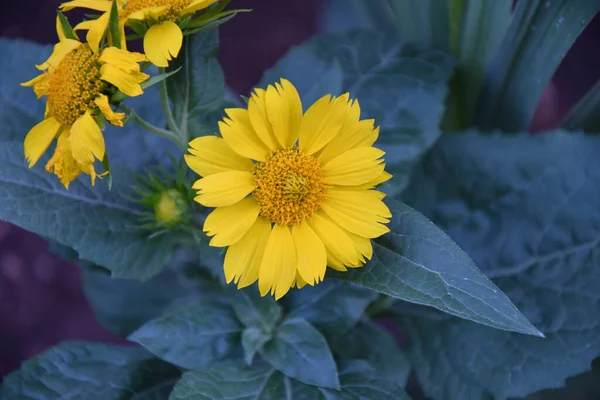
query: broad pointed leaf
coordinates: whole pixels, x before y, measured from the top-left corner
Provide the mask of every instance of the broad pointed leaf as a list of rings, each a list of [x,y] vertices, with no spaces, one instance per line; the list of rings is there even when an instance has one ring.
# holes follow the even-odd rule
[[[172,310],[164,315],[146,323],[130,335],[128,339],[140,344],[159,357],[169,362],[187,369],[200,368],[225,359],[239,351],[240,336],[242,329],[230,307],[216,302],[200,301]]]
[[[520,312],[504,293],[489,280],[458,245],[423,215],[408,206],[393,199],[388,199],[387,204],[392,213],[392,219],[389,225],[391,231],[374,242],[374,252],[372,260],[362,267],[344,272],[328,271],[329,276],[355,283],[402,300],[434,307],[450,314],[499,329],[540,336],[539,332]]]
[[[413,362],[420,380],[427,394],[437,399],[479,399],[489,393],[497,398],[518,397],[543,389],[563,386],[566,378],[588,370],[593,359],[600,355],[600,273],[598,258],[600,231],[600,161],[600,137],[569,132],[556,131],[534,136],[527,134],[508,136],[498,133],[486,135],[475,133],[450,135],[443,139],[423,164],[422,169],[407,192],[406,200],[418,207],[451,235],[547,337],[542,339],[493,330],[454,318],[402,318],[411,336]]]
[[[25,362],[19,370],[7,376],[0,387],[0,398],[5,400],[72,399],[117,399],[130,400],[151,399],[158,395],[167,393],[180,375],[180,371],[173,366],[155,358],[151,354],[140,348],[117,346],[110,346],[98,343],[82,342],[65,342]]]

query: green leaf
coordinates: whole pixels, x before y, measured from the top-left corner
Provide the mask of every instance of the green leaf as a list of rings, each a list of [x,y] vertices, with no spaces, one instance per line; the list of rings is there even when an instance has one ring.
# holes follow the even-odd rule
[[[341,32],[349,30],[362,28],[365,25],[363,19],[366,15],[359,10],[358,6],[348,7],[348,0],[330,0],[321,3],[320,11],[317,14],[317,33],[324,33]],[[363,3],[363,0],[353,0],[353,3]],[[388,18],[390,23],[394,22],[392,18]],[[365,4],[375,3],[374,0]]]
[[[448,52],[450,52],[448,0],[389,0],[396,19],[396,25],[402,39],[408,41],[422,44],[428,48],[433,48]]]
[[[509,24],[513,2],[512,0],[458,0],[465,3],[462,13],[456,53],[460,61],[460,65],[455,76],[456,86],[453,91],[457,97],[457,103],[460,114],[459,118],[460,126],[466,127],[470,125],[483,81],[490,59],[501,40]]]
[[[382,30],[388,34],[392,34],[397,33],[398,29],[393,13],[388,0],[351,0],[357,15],[360,19],[365,27],[372,29]],[[350,2],[346,0],[342,4],[344,8],[349,8],[348,3]]]
[[[447,83],[453,71],[454,64],[450,56],[438,51],[425,49],[420,46],[408,44],[375,32],[355,31],[316,37],[294,48],[264,77],[259,86],[263,86],[280,77],[288,78],[298,89],[302,97],[312,92],[316,97],[326,95],[330,88],[325,85],[320,89],[315,89],[315,78],[309,71],[325,71],[337,61],[343,71],[342,90],[360,101],[362,119],[375,118],[375,124],[381,127],[379,139],[376,145],[387,152],[386,157],[387,168],[394,176],[386,190],[391,194],[397,194],[407,185],[412,167],[438,138],[440,133],[439,125],[444,109],[444,102],[447,92]],[[304,107],[310,106],[309,100],[303,97]]]
[[[0,119],[3,123],[0,137],[0,141],[17,140],[23,140],[29,129],[39,122],[44,113],[45,105],[43,101],[38,101],[31,87],[20,87],[20,83],[28,81],[39,75],[40,71],[35,68],[35,64],[41,64],[52,53],[52,46],[45,46],[22,40],[11,40],[0,37],[0,68],[3,72],[0,76]]]
[[[280,305],[270,296],[265,297],[261,297],[258,290],[255,286],[246,289],[238,290],[233,286],[229,286],[231,298],[231,304],[236,315],[245,327],[255,327],[259,328],[264,332],[271,332],[276,323],[281,319],[282,313]]]
[[[87,179],[80,178],[71,184],[68,191],[62,186],[56,177],[43,171],[46,155],[34,168],[29,169],[23,156],[23,147],[21,143],[11,142],[4,143],[0,151],[0,219],[10,222],[27,230],[52,239],[77,251],[80,258],[110,269],[114,277],[148,279],[160,272],[171,256],[173,243],[167,235],[153,240],[148,240],[145,233],[134,226],[137,222],[139,208],[125,200],[121,194],[128,192],[133,182],[132,176],[123,168],[119,168],[119,174],[114,177],[113,189],[109,191],[101,180],[93,189]]]
[[[146,323],[130,335],[128,339],[140,344],[159,357],[171,363],[189,369],[200,368],[227,358],[237,351],[242,329],[230,307],[226,305],[202,300],[170,311],[164,315]]]
[[[121,31],[119,28],[119,20],[117,0],[113,0],[110,12],[109,18],[108,29],[110,37],[110,42],[113,47],[121,48]]]
[[[368,364],[358,361],[343,363],[340,373],[341,391],[306,385],[287,377],[265,365],[256,365],[249,367],[239,363],[224,363],[185,373],[172,392],[168,400],[220,400],[224,399],[233,400],[333,400],[410,400],[400,385],[378,378]]]
[[[66,38],[71,39],[78,40],[78,36],[74,33],[73,29],[65,15],[60,11],[57,10],[57,17],[64,33]]]
[[[374,242],[373,259],[361,268],[349,270],[345,272],[328,271],[328,276],[352,282],[402,300],[434,307],[447,313],[499,329],[539,336],[539,332],[519,311],[506,295],[495,286],[476,266],[463,250],[447,235],[424,216],[408,206],[393,199],[387,198],[386,203],[392,212],[392,219],[388,226],[391,231]]]
[[[567,130],[581,130],[585,132],[593,133],[600,132],[600,82],[597,82],[586,94],[569,112],[561,124],[561,127]]]
[[[203,278],[195,277],[193,288],[189,282],[185,282],[184,277],[168,270],[146,282],[140,282],[133,280],[114,279],[102,272],[91,268],[82,268],[83,289],[98,321],[102,325],[109,330],[124,337],[131,333],[147,321],[157,317],[169,309],[191,298],[213,299],[219,296],[217,284]]]
[[[266,333],[262,330],[256,327],[250,327],[245,329],[242,333],[242,346],[244,350],[244,359],[247,365],[251,365],[256,354],[262,348],[265,343],[269,341],[272,337],[270,333]]]
[[[209,29],[184,38],[182,48],[179,57],[170,63],[168,71],[172,71],[181,68],[180,72],[171,77],[167,81],[168,94],[173,104],[173,114],[181,131],[188,137],[190,131],[189,120],[216,109],[223,102],[224,90],[224,76],[216,56],[218,49],[218,29]]]
[[[378,376],[385,380],[405,386],[411,369],[411,366],[407,358],[396,342],[393,336],[380,326],[373,322],[366,320],[361,322],[353,329],[338,336],[330,342],[337,360],[363,360],[369,363],[373,368]]]
[[[596,156],[600,150],[600,137],[560,131],[533,136],[525,134],[507,136],[499,132],[487,135],[474,132],[446,136],[426,160],[406,194],[406,200],[418,206],[463,247],[477,263],[545,335],[546,339],[510,334],[452,318],[402,318],[411,338],[413,364],[426,393],[436,399],[479,399],[492,393],[496,398],[524,396],[537,390],[562,386],[566,378],[588,370],[593,359],[600,355],[600,273],[597,257],[600,233],[600,159]]]
[[[340,389],[337,369],[326,340],[314,327],[303,319],[286,319],[277,329],[272,340],[265,344],[260,353],[263,359],[279,371],[288,376],[306,384],[335,389]]]
[[[599,363],[600,359],[596,359],[593,364],[591,371],[568,379],[565,387],[557,389],[549,389],[534,393],[524,398],[523,400],[554,400],[577,399],[595,399],[600,391],[600,367]]]
[[[303,102],[303,107],[305,111],[320,98],[328,94],[337,95],[341,95],[343,86],[343,70],[340,63],[337,59],[330,61],[320,60],[311,54],[305,48],[301,47],[293,49],[271,69],[266,70],[258,86],[266,89],[268,85],[277,82],[282,78],[286,78],[295,71],[304,71],[303,80],[299,81],[292,81],[296,87],[300,95]]]
[[[377,298],[377,293],[365,288],[345,282],[326,280],[318,285],[305,287],[300,290],[291,291],[283,300],[286,304],[288,311],[288,318],[302,318],[314,325],[329,339],[344,333],[354,326],[362,316],[368,305]]]
[[[479,98],[478,108],[475,114],[477,126],[482,129],[500,129],[510,132],[518,132],[527,129],[531,122],[536,105],[553,74],[579,34],[600,8],[600,0],[575,1],[571,0],[531,0],[517,2],[509,27],[491,63],[486,75],[486,80]]]
[[[85,342],[65,342],[24,363],[19,370],[7,376],[0,388],[0,397],[4,400],[71,399],[77,400],[102,399],[150,399],[161,393],[166,393],[179,377],[180,373],[178,369],[162,361],[153,358],[151,354],[139,348],[116,346]]]
[[[175,69],[171,70],[168,72],[151,76],[150,78],[140,84],[141,88],[145,90],[170,77],[180,71],[180,68]]]

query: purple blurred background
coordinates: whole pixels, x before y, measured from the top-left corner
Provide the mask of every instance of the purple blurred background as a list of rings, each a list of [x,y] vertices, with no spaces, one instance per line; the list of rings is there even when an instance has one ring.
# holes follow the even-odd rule
[[[49,253],[45,242],[37,236],[0,221],[0,377],[17,368],[21,362],[66,339],[80,339],[114,342],[120,340],[99,326],[82,292],[78,268]],[[259,79],[264,69],[270,67],[292,46],[300,43],[317,32],[317,12],[324,0],[233,0],[232,6],[238,8],[252,8],[253,12],[239,15],[221,28],[221,44],[220,57],[229,87],[246,94]],[[597,51],[597,39],[600,35],[600,20],[596,17],[568,55],[545,94],[536,113],[533,130],[553,128],[574,102],[578,100],[600,75],[600,58]],[[15,38],[19,37],[43,43],[53,43],[55,39],[55,9],[62,0],[20,0],[18,7],[4,8],[0,16],[0,36]]]

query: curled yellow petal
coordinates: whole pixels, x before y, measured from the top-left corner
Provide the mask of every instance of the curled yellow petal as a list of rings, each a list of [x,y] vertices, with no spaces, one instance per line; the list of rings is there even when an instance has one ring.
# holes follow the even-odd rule
[[[182,32],[178,25],[170,21],[166,21],[159,24],[155,24],[148,30],[144,36],[144,51],[149,61],[160,67],[167,67],[172,59],[177,57],[182,46],[183,36]]]
[[[111,46],[112,47],[105,48],[99,58],[99,62],[110,64],[126,72],[139,72],[140,70],[139,62],[147,61],[146,57],[142,54],[137,52],[130,52],[126,50]]]
[[[124,113],[120,113],[114,112],[110,106],[108,97],[104,94],[100,94],[94,101],[99,108],[102,113],[105,117],[112,125],[122,127],[123,125],[123,119],[126,115]]]
[[[54,154],[47,163],[45,168],[47,173],[54,173],[59,179],[62,184],[68,189],[71,182],[77,178],[77,177],[82,171],[80,166],[72,155],[71,149],[68,141],[69,133],[70,132],[66,131],[59,136]]]
[[[100,78],[112,84],[125,94],[132,97],[143,94],[143,88],[139,85],[150,77],[146,74],[141,72],[127,72],[120,69],[111,64],[103,64],[100,70],[101,74]]]

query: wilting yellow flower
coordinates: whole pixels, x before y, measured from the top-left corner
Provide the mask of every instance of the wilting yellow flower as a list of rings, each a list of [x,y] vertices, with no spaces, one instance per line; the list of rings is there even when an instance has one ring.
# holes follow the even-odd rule
[[[181,28],[177,24],[180,19],[207,8],[220,0],[117,0],[119,20],[119,26],[121,33],[121,47],[126,49],[124,27],[130,20],[139,21],[145,24],[148,29],[144,36],[144,51],[148,59],[154,64],[160,67],[167,67],[170,60],[177,57],[182,45],[183,36]],[[84,21],[76,26],[75,30],[88,30],[87,39],[93,50],[97,50],[102,37],[108,26],[112,0],[74,0],[62,4],[59,8],[63,11],[68,11],[74,8],[85,8],[104,12],[97,20]]]
[[[350,101],[348,93],[338,97],[324,96],[303,115],[301,100],[294,86],[286,79],[265,90],[257,89],[248,102],[248,109],[226,109],[227,117],[219,125],[222,137],[211,136],[194,139],[185,158],[189,167],[203,177],[192,186],[198,190],[195,200],[204,206],[217,208],[205,219],[204,230],[211,238],[210,246],[228,247],[224,263],[224,270],[227,282],[235,281],[240,289],[258,281],[262,296],[270,292],[278,300],[293,286],[313,285],[323,280],[327,266],[345,272],[347,267],[359,267],[372,257],[371,239],[385,234],[391,213],[382,200],[385,195],[373,188],[391,177],[384,169],[382,158],[384,152],[372,146],[379,134],[373,120],[360,120],[359,101]]]
[[[113,125],[122,126],[123,113],[116,113],[110,108],[108,95],[115,91],[115,87],[128,96],[137,96],[143,92],[140,84],[149,77],[140,71],[138,62],[146,60],[142,54],[129,52],[113,47],[105,48],[98,54],[92,52],[88,44],[75,40],[66,38],[58,23],[60,41],[49,58],[36,68],[45,72],[29,81],[20,85],[32,87],[37,97],[47,96],[45,119],[33,127],[26,136],[24,144],[24,152],[30,168],[34,166],[56,137],[57,140],[56,150],[46,166],[46,171],[55,173],[66,188],[82,172],[91,176],[92,186],[97,175],[94,168],[95,159],[103,160],[105,152],[105,145],[102,133],[95,119],[102,114]]]

